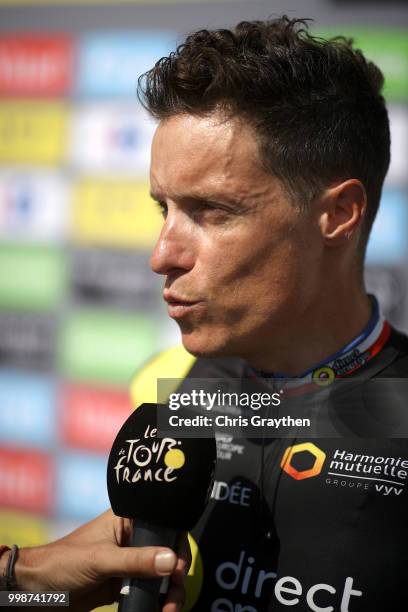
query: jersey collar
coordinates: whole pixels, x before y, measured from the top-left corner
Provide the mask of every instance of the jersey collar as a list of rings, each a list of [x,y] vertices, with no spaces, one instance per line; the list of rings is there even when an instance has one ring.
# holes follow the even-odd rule
[[[374,296],[370,296],[372,300],[372,314],[368,323],[359,335],[338,351],[307,370],[302,374],[294,378],[281,373],[268,373],[252,370],[249,376],[263,379],[275,383],[283,383],[285,390],[292,389],[292,395],[301,394],[309,390],[330,385],[336,378],[345,378],[365,365],[382,350],[390,335],[391,329],[390,325],[381,314],[377,300]]]

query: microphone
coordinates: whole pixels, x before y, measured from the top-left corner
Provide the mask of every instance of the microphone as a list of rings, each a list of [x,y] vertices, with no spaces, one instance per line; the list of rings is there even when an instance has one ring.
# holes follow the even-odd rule
[[[132,546],[164,546],[175,549],[180,531],[190,531],[201,516],[209,499],[213,485],[216,457],[215,437],[189,438],[160,437],[158,430],[158,414],[169,407],[160,404],[144,403],[134,411],[126,421],[115,438],[108,461],[107,474],[108,494],[113,512],[118,516],[134,520]],[[168,578],[141,579],[135,578],[130,580],[129,593],[120,595],[119,612],[156,612],[163,580],[167,582]]]

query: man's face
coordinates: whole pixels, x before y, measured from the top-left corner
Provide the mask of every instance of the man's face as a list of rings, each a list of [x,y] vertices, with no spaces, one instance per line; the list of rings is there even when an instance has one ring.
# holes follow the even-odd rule
[[[311,210],[300,212],[288,198],[280,181],[262,168],[254,133],[243,120],[235,119],[224,120],[218,113],[207,117],[179,115],[161,122],[152,141],[151,192],[164,210],[164,225],[151,259],[152,270],[165,276],[164,297],[168,303],[169,315],[179,323],[185,348],[195,355],[236,355],[250,360],[255,355],[284,340],[286,327],[301,323],[302,315],[312,306],[318,292],[319,263],[322,252],[322,241],[319,233],[316,213]]]

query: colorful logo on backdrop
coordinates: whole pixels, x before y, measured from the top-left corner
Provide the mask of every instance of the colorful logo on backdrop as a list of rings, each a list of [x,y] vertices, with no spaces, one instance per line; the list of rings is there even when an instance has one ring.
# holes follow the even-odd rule
[[[0,37],[0,95],[13,96],[61,96],[68,93],[71,86],[73,57],[73,40],[65,35],[52,36],[36,35],[9,35]]]
[[[101,452],[109,452],[116,435],[132,410],[127,391],[73,384],[64,386],[62,396],[62,405],[61,434],[64,441],[70,447]]]
[[[147,183],[141,181],[105,179],[85,179],[78,182],[74,191],[72,230],[72,238],[77,243],[109,247],[130,248],[150,248],[159,235],[162,219],[150,198]]]
[[[82,453],[67,453],[59,457],[57,472],[57,497],[56,501],[58,513],[62,516],[82,520],[88,520],[103,512],[110,506],[106,484],[106,457]]]
[[[385,77],[384,95],[390,101],[408,101],[408,37],[405,29],[392,28],[369,28],[347,27],[343,26],[339,28],[317,28],[313,33],[319,36],[328,37],[341,35],[354,38],[355,47],[362,50],[366,57],[379,66]]]
[[[0,163],[8,163],[47,164],[52,165],[61,164],[64,160],[66,144],[67,110],[63,104],[55,102],[15,101],[2,102],[0,109]]]
[[[63,297],[67,284],[66,260],[59,249],[42,246],[31,246],[11,244],[3,244],[0,248],[0,305],[12,308],[21,309],[51,310],[59,304]]]
[[[55,381],[49,376],[13,370],[0,370],[0,440],[9,444],[43,447],[51,446],[57,437],[56,410],[57,406],[56,385]]]
[[[150,148],[155,126],[153,122],[136,102],[130,103],[97,103],[84,105],[72,115],[72,139],[70,156],[74,165],[91,172],[114,172],[120,174],[145,177],[148,173],[150,158]]]
[[[157,60],[172,51],[175,45],[176,39],[175,35],[169,32],[157,30],[134,32],[129,33],[125,30],[120,32],[110,31],[86,35],[80,43],[79,56],[79,73],[77,87],[80,94],[86,96],[110,96],[127,97],[133,101],[136,96],[137,80],[139,76],[154,66]]]
[[[11,508],[42,514],[49,514],[53,509],[54,466],[53,457],[47,453],[7,448],[0,448],[0,498],[2,507]]]
[[[105,384],[121,385],[126,388],[133,373],[140,366],[158,349],[158,330],[156,320],[147,316],[136,316],[113,311],[92,309],[86,309],[76,312],[66,321],[62,333],[61,352],[60,356],[62,369],[65,374],[75,379],[83,381],[99,381]]]
[[[46,521],[34,515],[12,511],[8,511],[0,510],[0,542],[9,546],[18,541],[20,547],[37,546],[45,543],[50,540],[48,526]]]
[[[64,238],[67,230],[68,184],[60,175],[46,172],[23,172],[16,170],[0,172],[0,235],[6,239],[47,242],[60,240]]]
[[[381,204],[372,228],[367,248],[366,261],[369,264],[394,265],[403,264],[406,260],[408,249],[408,239],[407,235],[408,225],[408,196],[406,191],[394,189],[389,189],[384,191],[381,200]]]
[[[77,248],[72,252],[71,263],[71,287],[75,296],[79,296],[83,303],[96,303],[100,306],[106,304],[121,308],[127,308],[133,311],[146,311],[152,313],[159,312],[161,303],[160,296],[161,288],[157,278],[152,275],[149,264],[149,252],[143,253],[138,251],[128,250],[89,248]]]
[[[408,106],[389,105],[388,108],[390,124],[391,140],[391,159],[389,169],[385,181],[385,186],[408,186],[408,177],[406,169],[407,166],[406,161],[408,158]]]
[[[31,313],[4,311],[0,311],[0,354],[5,363],[11,362],[37,369],[44,367],[51,370],[56,341],[56,319],[47,313]]]

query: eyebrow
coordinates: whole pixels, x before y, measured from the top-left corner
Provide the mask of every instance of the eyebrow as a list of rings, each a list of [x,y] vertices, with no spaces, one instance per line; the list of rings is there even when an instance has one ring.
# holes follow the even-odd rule
[[[194,194],[187,196],[179,196],[178,199],[182,201],[189,201],[200,204],[201,203],[223,204],[236,207],[240,207],[240,203],[226,194],[222,194],[203,195],[196,194],[195,196]],[[160,203],[165,199],[164,197],[151,191],[150,196],[153,200]]]

